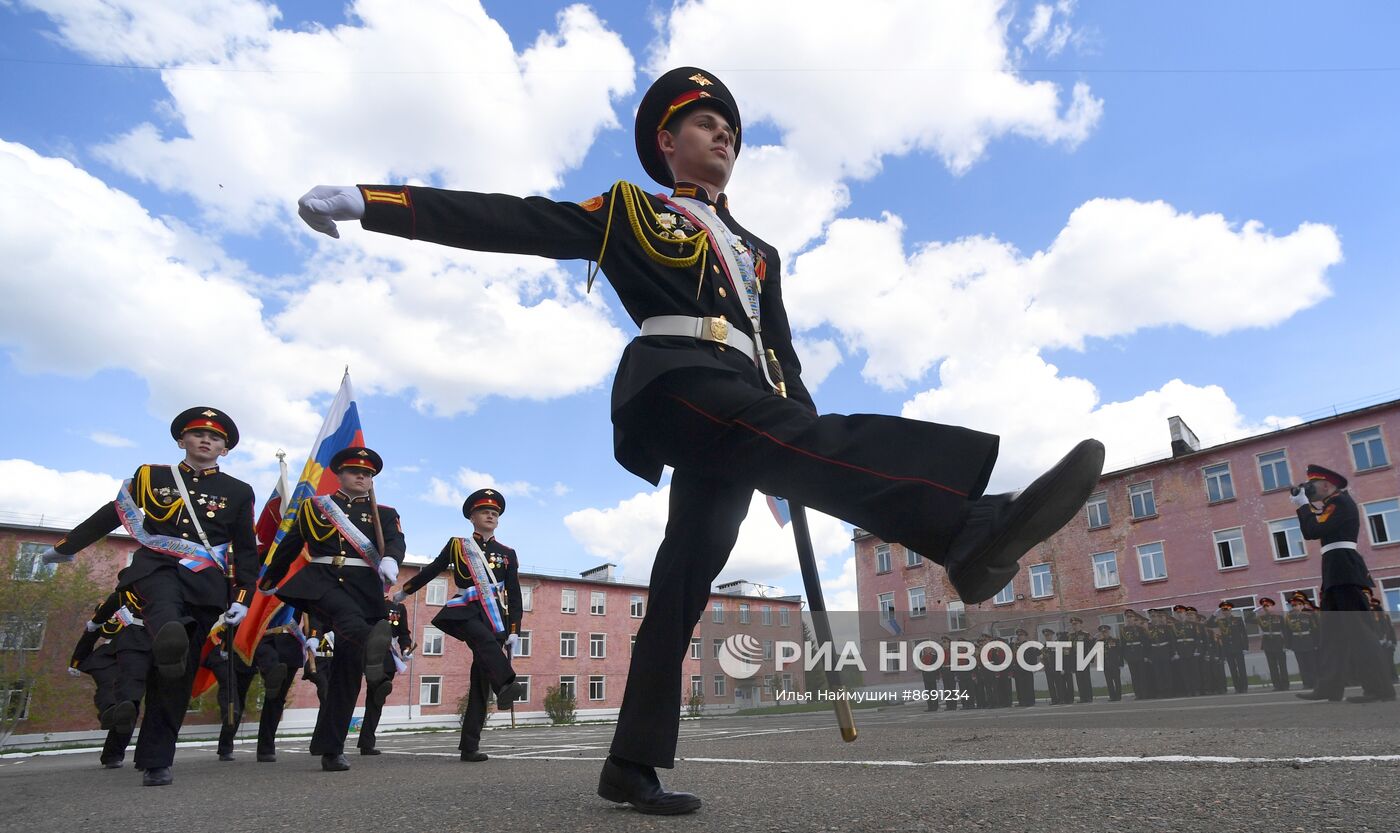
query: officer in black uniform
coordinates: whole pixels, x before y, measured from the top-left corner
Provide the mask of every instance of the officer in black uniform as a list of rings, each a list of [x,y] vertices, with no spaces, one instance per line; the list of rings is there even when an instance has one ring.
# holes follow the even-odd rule
[[[395,582],[406,548],[397,511],[382,504],[373,512],[372,478],[384,468],[381,456],[369,448],[347,447],[333,456],[330,465],[341,486],[329,499],[329,507],[318,506],[313,498],[299,505],[296,519],[274,552],[262,582],[270,589],[280,581],[305,546],[309,561],[276,592],[279,598],[295,607],[313,612],[336,632],[336,658],[325,678],[327,687],[310,745],[311,754],[320,755],[324,771],[343,771],[350,768],[343,749],[364,676],[367,702],[382,702],[389,692],[384,666],[392,631],[385,617],[384,591]],[[384,553],[377,551],[381,535]]]
[[[300,199],[300,215],[314,228],[337,237],[334,220],[360,219],[366,229],[472,249],[596,261],[643,335],[629,343],[615,377],[612,402],[616,458],[629,470],[656,484],[665,465],[673,465],[667,533],[655,560],[648,612],[640,628],[612,746],[600,780],[599,794],[649,813],[674,814],[697,810],[699,798],[663,791],[654,768],[673,766],[679,719],[682,663],[714,579],[724,567],[755,488],[813,507],[923,554],[944,567],[963,602],[976,603],[991,597],[1016,573],[1019,558],[1074,517],[1099,479],[1104,447],[1089,439],[1019,495],[984,496],[999,438],[984,433],[887,416],[819,415],[803,383],[782,298],[778,252],[737,223],[724,193],[743,137],[738,106],[726,86],[709,72],[688,66],[664,73],[642,98],[634,128],[641,164],[656,181],[675,188],[669,198],[621,181],[606,193],[578,203],[403,186],[317,187]]]
[[[939,691],[940,669],[934,668],[927,670],[920,668],[926,711],[937,711],[940,703]],[[921,653],[920,658],[924,666],[932,666],[935,656],[933,648],[925,648]]]
[[[1083,620],[1077,616],[1069,619],[1071,629],[1067,636],[1070,642],[1074,643],[1070,658],[1074,687],[1078,693],[1080,703],[1091,703],[1094,699],[1091,668],[1087,667],[1080,668],[1079,657],[1087,656],[1095,640],[1093,635],[1083,627]]]
[[[1121,670],[1124,664],[1123,649],[1121,641],[1113,635],[1111,626],[1101,624],[1098,628],[1098,642],[1104,646],[1104,676],[1109,701],[1118,703],[1122,698]]]
[[[1071,703],[1073,698],[1072,690],[1067,692],[1066,676],[1062,670],[1061,652],[1047,647],[1041,650],[1039,658],[1046,677],[1051,706]],[[1043,628],[1041,634],[1042,646],[1055,641],[1061,641],[1056,632],[1049,628]]]
[[[1035,705],[1036,697],[1034,673],[1024,665],[1033,665],[1039,660],[1038,651],[1032,648],[1027,648],[1024,653],[1026,660],[1024,664],[1017,659],[1022,653],[1021,648],[1029,639],[1028,630],[1019,627],[1008,645],[1012,660],[1011,671],[1013,678],[1016,697],[1016,706],[1021,707],[1030,707]]]
[[[1174,653],[1172,663],[1173,684],[1176,691],[1183,696],[1196,696],[1200,693],[1199,682],[1198,641],[1195,629],[1186,618],[1186,605],[1178,604],[1172,607],[1173,618],[1171,622],[1174,634]]]
[[[1150,648],[1150,639],[1146,625],[1146,619],[1133,609],[1124,609],[1125,622],[1120,635],[1123,658],[1128,667],[1135,700],[1151,699],[1153,695],[1153,685],[1148,668],[1147,659]]]
[[[399,664],[412,654],[414,643],[408,621],[407,610],[403,604],[385,596],[386,616],[392,631],[391,651],[385,656],[384,671],[390,690],[385,696],[392,692],[392,682],[399,670]],[[372,698],[366,705],[360,728],[357,746],[361,755],[378,755],[382,753],[376,748],[376,731],[382,715],[383,702]],[[398,646],[397,657],[393,649],[395,642]]]
[[[310,660],[313,645],[311,629],[302,622],[310,617],[292,608],[286,617],[286,621],[269,627],[259,642],[254,654],[254,663],[264,680],[264,700],[260,716],[256,755],[257,762],[276,762],[276,734],[285,709],[286,699],[295,680],[297,670]]]
[[[210,633],[211,649],[204,659],[203,664],[213,675],[218,686],[217,701],[220,711],[220,732],[216,748],[218,760],[229,763],[234,760],[234,741],[241,723],[248,693],[255,675],[255,669],[244,661],[232,648],[232,637],[221,622]],[[233,673],[233,680],[228,679],[231,666]]]
[[[506,500],[498,490],[486,488],[474,492],[463,502],[462,513],[473,525],[473,539],[485,557],[485,564],[501,617],[502,630],[497,631],[477,598],[477,588],[464,553],[465,540],[451,538],[434,561],[418,572],[393,599],[400,602],[450,567],[459,594],[434,617],[432,624],[446,634],[469,645],[473,653],[468,704],[463,717],[459,759],[465,762],[483,762],[489,757],[478,749],[490,694],[495,692],[498,709],[505,710],[523,693],[523,686],[515,682],[516,675],[509,659],[519,644],[519,631],[523,617],[518,556],[514,550],[500,542],[495,535]]]
[[[1227,600],[1222,600],[1218,606],[1217,614],[1210,620],[1217,626],[1221,648],[1221,654],[1229,670],[1230,678],[1236,693],[1246,693],[1248,689],[1248,674],[1245,666],[1244,655],[1248,646],[1248,634],[1244,623],[1232,613],[1234,605]]]
[[[1260,630],[1260,649],[1265,655],[1271,681],[1274,691],[1287,690],[1290,686],[1286,660],[1282,617],[1272,611],[1276,603],[1273,598],[1265,596],[1258,599],[1259,612],[1256,617],[1256,623]]]
[[[76,646],[70,659],[69,675],[88,674],[95,682],[94,703],[98,712],[100,726],[108,731],[99,762],[106,768],[113,769],[122,767],[126,749],[133,734],[150,662],[151,645],[142,622],[127,611],[119,615],[122,603],[131,596],[128,592],[112,592],[95,610]]]
[[[178,466],[140,465],[129,483],[129,499],[144,515],[132,533],[144,542],[118,577],[118,591],[131,591],[140,606],[146,629],[154,635],[151,659],[155,672],[147,675],[146,706],[135,755],[135,766],[144,772],[143,783],[151,787],[171,784],[175,742],[185,716],[205,637],[223,609],[232,623],[243,619],[259,566],[254,529],[254,494],[249,485],[220,471],[216,461],[236,446],[240,435],[229,415],[208,407],[194,407],[180,413],[171,424],[171,434],[186,457]],[[42,556],[47,564],[71,560],[77,552],[123,525],[117,502],[105,504]],[[204,549],[196,556],[178,554],[190,544]]]
[[[1172,665],[1176,650],[1176,630],[1165,609],[1159,608],[1150,611],[1152,622],[1148,628],[1150,643],[1149,660],[1154,683],[1154,697],[1159,698],[1167,698],[1179,696],[1181,692],[1175,687],[1172,671]]]
[[[963,699],[970,696],[963,677],[967,672],[955,671],[952,667],[952,645],[950,636],[946,635],[939,637],[944,657],[944,662],[939,671],[941,690],[948,693],[941,695],[940,699],[945,708],[950,711],[960,708],[971,708],[969,699]]]
[[[1323,620],[1318,647],[1317,683],[1312,691],[1299,693],[1297,697],[1310,700],[1340,700],[1349,679],[1359,680],[1364,693],[1348,698],[1349,702],[1393,701],[1396,697],[1394,689],[1374,660],[1375,634],[1368,625],[1370,605],[1364,590],[1374,587],[1374,583],[1364,560],[1356,548],[1360,525],[1359,508],[1347,490],[1348,480],[1339,473],[1318,465],[1308,465],[1306,488],[1297,488],[1294,498],[1303,538],[1322,542],[1322,600]]]
[[[1315,667],[1317,635],[1314,628],[1314,615],[1307,610],[1307,597],[1300,593],[1295,593],[1289,600],[1290,611],[1284,616],[1284,635],[1285,647],[1293,652],[1303,687],[1309,689],[1316,685]]]

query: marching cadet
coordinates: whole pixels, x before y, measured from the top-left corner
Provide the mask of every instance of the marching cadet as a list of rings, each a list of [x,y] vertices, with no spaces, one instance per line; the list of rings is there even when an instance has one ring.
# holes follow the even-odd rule
[[[195,407],[178,414],[169,431],[186,456],[177,466],[143,465],[122,486],[115,501],[104,505],[43,555],[45,563],[70,562],[76,553],[121,526],[141,544],[118,577],[118,592],[131,591],[147,630],[154,634],[150,661],[156,672],[147,674],[146,704],[134,760],[146,786],[171,785],[176,739],[184,719],[205,638],[222,610],[231,624],[244,617],[258,570],[252,488],[221,471],[217,462],[238,444],[238,430],[230,416],[209,407]]]
[[[1201,654],[1203,691],[1212,694],[1224,694],[1226,690],[1225,669],[1223,651],[1218,624],[1212,622],[1200,622],[1198,613],[1193,608],[1192,613],[1193,619],[1197,620],[1202,637],[1202,650]]]
[[[1283,621],[1282,617],[1272,611],[1276,601],[1270,597],[1260,597],[1257,603],[1260,609],[1256,617],[1256,623],[1260,630],[1260,648],[1265,655],[1273,688],[1276,691],[1288,690],[1290,683],[1284,650]]]
[[[1119,639],[1113,636],[1112,629],[1109,625],[1101,625],[1098,629],[1099,633],[1098,640],[1104,647],[1104,673],[1109,702],[1119,702],[1122,696],[1121,671],[1124,662],[1122,645]]]
[[[1016,696],[1016,706],[1021,707],[1030,707],[1035,705],[1036,699],[1034,672],[1025,667],[1017,658],[1021,652],[1021,646],[1028,641],[1029,635],[1026,629],[1018,628],[1009,646],[1013,662],[1011,668]],[[1025,652],[1026,664],[1032,665],[1039,660],[1039,651],[1029,647]]]
[[[1233,612],[1233,604],[1227,600],[1222,600],[1218,606],[1218,613],[1209,620],[1217,625],[1222,657],[1228,667],[1231,681],[1236,693],[1246,693],[1249,685],[1244,656],[1248,646],[1248,637],[1245,625]]]
[[[1154,694],[1154,685],[1147,660],[1149,655],[1151,642],[1146,624],[1147,620],[1139,613],[1132,609],[1126,609],[1124,613],[1125,623],[1120,635],[1123,657],[1128,667],[1135,700],[1151,699]]]
[[[94,703],[98,712],[100,726],[108,731],[99,761],[107,769],[121,768],[134,730],[149,667],[151,644],[141,620],[122,610],[122,602],[128,593],[114,592],[96,608],[93,617],[88,621],[71,657],[68,671],[70,675],[88,674],[95,682]],[[97,640],[106,640],[99,646]]]
[[[1051,705],[1069,704],[1073,702],[1073,693],[1066,679],[1067,675],[1063,670],[1062,652],[1046,648],[1041,651],[1040,659],[1047,681]],[[1057,636],[1056,632],[1048,627],[1041,630],[1042,644],[1047,644],[1062,638],[1063,634]]]
[[[1094,699],[1091,669],[1079,667],[1078,657],[1086,656],[1095,639],[1084,627],[1082,619],[1078,617],[1070,617],[1071,630],[1067,635],[1068,640],[1073,643],[1071,664],[1072,670],[1073,685],[1078,691],[1080,703],[1091,703]],[[1074,692],[1071,691],[1071,700]]]
[[[347,447],[333,456],[329,466],[341,485],[334,494],[308,498],[298,509],[296,518],[275,551],[263,579],[264,588],[274,588],[305,548],[309,562],[276,591],[279,598],[297,608],[311,611],[333,629],[338,643],[335,660],[326,676],[326,689],[310,745],[311,754],[320,756],[324,771],[342,771],[350,769],[343,749],[364,677],[367,703],[382,703],[389,691],[384,666],[392,631],[385,617],[384,590],[395,582],[406,548],[398,514],[392,507],[376,504],[372,480],[384,468],[381,456],[369,448]]]
[[[974,660],[976,664],[972,672],[974,683],[976,708],[988,709],[996,707],[996,698],[994,674],[981,660],[983,650],[991,641],[990,635],[984,633],[975,640]]]
[[[413,576],[392,599],[400,603],[450,567],[459,594],[447,602],[432,622],[433,626],[470,646],[473,655],[467,707],[463,717],[459,749],[461,762],[480,762],[489,760],[479,749],[481,732],[485,722],[489,692],[496,694],[498,710],[507,710],[525,691],[518,682],[510,660],[520,641],[519,632],[523,616],[518,557],[514,550],[500,542],[495,535],[506,501],[499,491],[487,488],[471,493],[463,504],[462,513],[474,526],[471,538],[450,538],[436,559]]]
[[[389,688],[384,697],[392,692],[392,681],[398,672],[407,668],[406,659],[412,654],[414,646],[405,606],[386,595],[384,601],[386,608],[386,617],[392,629],[391,649],[384,659],[384,670]],[[376,731],[382,715],[383,702],[374,697],[366,705],[364,716],[361,722],[357,746],[361,755],[378,755],[382,753],[376,748]]]
[[[682,666],[694,627],[707,604],[711,579],[724,568],[755,488],[825,512],[941,563],[963,602],[976,603],[994,596],[1018,570],[1019,558],[1074,517],[1095,485],[1102,469],[1103,444],[1085,439],[1049,472],[1016,495],[984,496],[1000,440],[982,432],[881,415],[819,415],[803,381],[782,296],[778,251],[737,223],[725,193],[742,142],[739,108],[726,86],[710,72],[687,66],[664,73],[643,96],[635,121],[636,147],[644,169],[673,193],[655,196],[626,181],[580,203],[405,186],[316,187],[299,200],[299,214],[313,229],[338,237],[334,221],[360,219],[365,229],[470,249],[594,261],[642,332],[624,351],[611,395],[615,453],[623,467],[654,484],[671,465],[669,522],[656,558],[647,612],[640,627],[609,757],[600,775],[598,795],[647,813],[676,814],[698,810],[699,797],[663,790],[655,768],[672,768],[679,729]]]
[[[289,606],[284,606],[270,623],[255,651],[254,662],[263,678],[264,688],[264,700],[260,716],[256,755],[257,762],[276,762],[276,735],[285,707],[286,699],[295,680],[296,671],[306,663],[315,663],[311,640],[307,635],[309,628],[303,629],[301,621],[310,617]]]
[[[1195,628],[1186,618],[1186,605],[1178,604],[1172,608],[1173,617],[1172,624],[1175,642],[1172,669],[1175,690],[1184,696],[1197,696],[1200,692],[1198,649],[1198,636]]]
[[[951,693],[944,695],[943,703],[947,710],[952,711],[960,707],[964,709],[971,708],[969,700],[964,698],[970,697],[968,685],[963,679],[969,672],[955,671],[951,666],[952,647],[950,635],[940,636],[940,641],[945,659],[944,663],[940,669],[940,677],[942,690]]]
[[[1379,636],[1379,643],[1382,665],[1393,681],[1400,681],[1400,672],[1395,661],[1395,647],[1397,643],[1397,636],[1395,623],[1391,615],[1385,611],[1379,599],[1372,598],[1370,602],[1371,608],[1375,615],[1375,626]]]
[[[1150,643],[1149,661],[1151,666],[1154,683],[1154,697],[1165,698],[1179,696],[1181,692],[1174,685],[1172,670],[1173,659],[1176,652],[1176,633],[1174,625],[1169,620],[1166,609],[1159,608],[1149,611],[1153,622],[1148,628]]]
[[[212,672],[218,687],[217,700],[220,711],[220,732],[216,748],[218,760],[229,763],[234,760],[234,740],[241,723],[248,693],[256,671],[231,649],[233,637],[221,622],[211,631],[210,638],[212,644],[210,652],[203,660],[203,665]],[[233,672],[233,680],[229,679],[230,668]]]
[[[1284,646],[1293,652],[1299,670],[1302,686],[1308,690],[1316,685],[1315,667],[1316,649],[1316,637],[1313,614],[1307,611],[1308,600],[1304,594],[1296,593],[1289,598],[1290,612],[1284,616]]]

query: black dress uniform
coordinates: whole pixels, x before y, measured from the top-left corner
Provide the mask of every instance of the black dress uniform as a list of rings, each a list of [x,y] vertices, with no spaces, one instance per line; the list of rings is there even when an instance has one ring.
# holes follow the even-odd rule
[[[1130,610],[1125,613],[1125,624],[1121,632],[1121,642],[1123,657],[1128,667],[1135,700],[1151,699],[1154,692],[1153,682],[1149,673],[1147,659],[1150,648],[1150,639],[1144,619],[1134,611]]]
[[[1174,685],[1172,670],[1173,658],[1176,652],[1175,629],[1172,623],[1167,620],[1165,611],[1157,611],[1153,614],[1157,620],[1147,627],[1150,643],[1149,661],[1154,682],[1154,697],[1165,698],[1178,696],[1179,692]]]
[[[220,711],[220,731],[216,748],[217,757],[222,761],[233,761],[234,741],[241,724],[249,690],[256,672],[254,668],[245,662],[236,652],[230,657],[232,639],[226,629],[219,627],[212,634],[213,645],[203,664],[213,675],[218,686],[217,701]],[[230,680],[230,669],[234,678]]]
[[[376,731],[382,715],[383,702],[374,697],[366,703],[364,717],[361,722],[357,746],[362,755],[375,755],[380,754],[376,748]],[[413,641],[409,626],[406,606],[385,597],[386,617],[390,625],[393,639],[398,645],[401,654],[412,653]],[[383,663],[384,674],[390,690],[385,696],[392,691],[392,682],[398,670],[394,655],[390,653],[385,656]]]
[[[950,693],[940,696],[941,704],[949,711],[955,710],[960,707],[965,709],[970,707],[968,700],[963,699],[967,690],[963,682],[962,672],[955,671],[951,666],[951,639],[943,636],[940,640],[944,654],[944,662],[939,671],[939,676],[942,690]]]
[[[1112,635],[1111,626],[1100,626],[1098,640],[1104,647],[1104,676],[1109,701],[1114,702],[1120,701],[1122,697],[1121,670],[1124,664],[1123,649],[1121,641]]]
[[[1315,623],[1314,616],[1305,609],[1306,598],[1291,599],[1289,604],[1295,607],[1284,618],[1284,627],[1285,647],[1293,652],[1303,687],[1310,689],[1316,685],[1316,672],[1315,667],[1317,634],[1314,627]]]
[[[308,658],[302,639],[312,637],[309,627],[302,631],[302,638],[297,638],[297,625],[287,624],[267,629],[259,643],[254,654],[254,663],[264,680],[264,700],[260,716],[256,753],[258,762],[274,762],[276,758],[276,734],[285,709],[286,700],[295,680],[297,671]],[[300,611],[294,611],[293,622],[306,618]]]
[[[1282,617],[1272,611],[1275,603],[1271,597],[1259,598],[1258,604],[1262,610],[1256,617],[1256,623],[1260,630],[1260,647],[1265,656],[1273,689],[1277,691],[1287,690],[1290,686],[1286,660]]]
[[[1036,698],[1034,672],[1025,667],[1017,658],[1021,651],[1021,646],[1030,639],[1028,632],[1023,629],[1017,629],[1014,637],[1009,644],[1012,660],[1011,671],[1013,679],[1016,697],[1016,705],[1020,707],[1029,707],[1035,704]],[[1038,659],[1038,651],[1029,648],[1025,650],[1026,658],[1026,665],[1034,665]],[[1032,653],[1037,654],[1035,659],[1029,658]]]
[[[1244,655],[1248,646],[1248,635],[1244,623],[1231,613],[1233,605],[1223,601],[1218,608],[1218,613],[1210,620],[1218,627],[1222,656],[1229,670],[1230,678],[1236,693],[1245,693],[1248,689],[1248,674],[1245,666]]]
[[[1342,475],[1320,466],[1309,465],[1308,478],[1326,480],[1339,489],[1324,500],[1321,510],[1309,503],[1297,508],[1297,514],[1304,538],[1319,540],[1322,545],[1322,600],[1323,620],[1318,649],[1318,679],[1312,695],[1329,699],[1340,699],[1349,679],[1359,680],[1368,699],[1395,700],[1395,691],[1377,663],[1373,662],[1375,638],[1368,624],[1370,605],[1363,588],[1373,587],[1374,583],[1364,560],[1356,549],[1360,526],[1359,507],[1346,489],[1347,481]]]
[[[1199,642],[1195,627],[1183,618],[1174,618],[1172,624],[1174,635],[1174,651],[1172,663],[1172,670],[1175,690],[1180,694],[1186,696],[1197,696],[1200,692],[1199,663]],[[1176,606],[1173,612],[1185,615],[1184,606]]]
[[[120,767],[133,734],[141,700],[145,690],[151,650],[150,640],[139,619],[127,624],[116,614],[128,594],[113,592],[95,611],[90,621],[97,628],[83,632],[70,659],[70,667],[90,676],[95,683],[94,700],[101,727],[108,730],[100,758],[102,765],[108,768]]]
[[[231,591],[229,579],[214,566],[198,572],[182,567],[177,558],[141,547],[134,551],[131,564],[118,574],[118,590],[131,591],[139,602],[145,626],[154,641],[152,660],[159,672],[147,674],[146,706],[133,762],[139,770],[159,770],[173,765],[176,738],[184,720],[201,651],[210,627],[231,601],[248,603],[259,567],[254,529],[254,493],[250,486],[213,466],[196,470],[181,462],[176,468],[195,507],[185,506],[170,466],[142,465],[132,477],[132,498],[144,512],[143,529],[148,533],[201,543],[194,524],[201,526],[211,546],[229,545],[228,559],[233,563],[235,590]],[[54,546],[60,554],[73,555],[121,526],[115,504],[107,503]],[[178,441],[186,431],[211,430],[225,435],[229,450],[237,444],[238,430],[229,417],[209,407],[187,409],[172,422],[171,434]],[[160,657],[162,646],[177,645],[184,641],[183,657]]]
[[[523,617],[518,558],[516,552],[493,536],[485,541],[474,532],[474,536],[496,581],[504,584],[502,617],[505,630],[498,634],[477,601],[443,607],[431,623],[446,634],[467,644],[472,652],[469,698],[463,718],[459,750],[464,761],[478,758],[481,731],[485,723],[488,699],[493,694],[503,692],[515,682],[516,675],[503,645],[510,634],[518,634]],[[464,593],[476,587],[458,541],[454,538],[448,541],[435,560],[417,573],[402,589],[406,596],[416,592],[444,571],[451,569],[456,588]],[[504,512],[505,498],[497,490],[483,489],[469,495],[462,507],[463,516],[469,518],[473,510],[492,507],[498,512]]]
[[[1079,656],[1087,656],[1095,640],[1093,635],[1083,629],[1081,620],[1071,618],[1071,624],[1076,627],[1067,635],[1069,639],[1073,644],[1071,664],[1074,689],[1077,689],[1080,703],[1091,703],[1094,699],[1091,668],[1087,667],[1081,668],[1079,662]]]
[[[336,653],[329,673],[323,671],[327,687],[310,745],[311,753],[324,757],[342,755],[363,677],[369,682],[366,698],[384,698],[384,659],[391,633],[385,620],[384,585],[379,571],[357,553],[353,546],[313,502],[307,499],[299,508],[296,520],[280,542],[263,580],[268,587],[278,583],[304,548],[310,561],[276,591],[280,599],[327,622],[336,635]],[[352,497],[341,490],[330,496],[349,521],[374,544],[375,522],[370,495]],[[380,556],[401,564],[405,554],[405,542],[398,513],[392,507],[381,504],[376,508],[385,551]],[[337,472],[346,466],[359,466],[377,473],[384,466],[378,454],[369,449],[350,447],[333,456],[330,469]]]

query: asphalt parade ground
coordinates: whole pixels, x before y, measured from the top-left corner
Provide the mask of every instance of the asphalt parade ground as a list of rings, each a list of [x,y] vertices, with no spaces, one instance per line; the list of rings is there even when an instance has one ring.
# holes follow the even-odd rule
[[[751,830],[756,831],[1400,831],[1400,704],[1304,703],[1287,691],[1179,699],[989,710],[928,712],[921,702],[856,710],[859,739],[843,744],[829,711],[766,716],[705,718],[683,722],[676,770],[661,772],[667,787],[699,793],[705,803],[698,813],[681,817],[647,817],[595,796],[597,775],[614,728],[609,724],[489,730],[482,740],[488,763],[460,763],[453,732],[385,733],[379,739],[380,757],[359,757],[350,738],[350,772],[323,774],[304,737],[281,739],[277,763],[255,763],[251,742],[240,743],[234,763],[217,762],[212,744],[180,746],[172,787],[143,788],[133,768],[101,769],[96,750],[0,757],[0,815],[5,830],[32,831],[477,831]]]

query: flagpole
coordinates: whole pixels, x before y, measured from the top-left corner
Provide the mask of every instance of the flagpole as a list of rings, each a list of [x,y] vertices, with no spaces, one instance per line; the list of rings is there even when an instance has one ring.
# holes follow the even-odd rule
[[[831,644],[834,652],[834,644],[821,584],[804,507],[789,500],[791,518],[804,587],[818,644]],[[856,740],[858,734],[849,700],[845,696],[845,688],[841,681],[840,673],[834,663],[826,668],[827,686],[838,695],[832,701],[842,739],[848,743]]]

